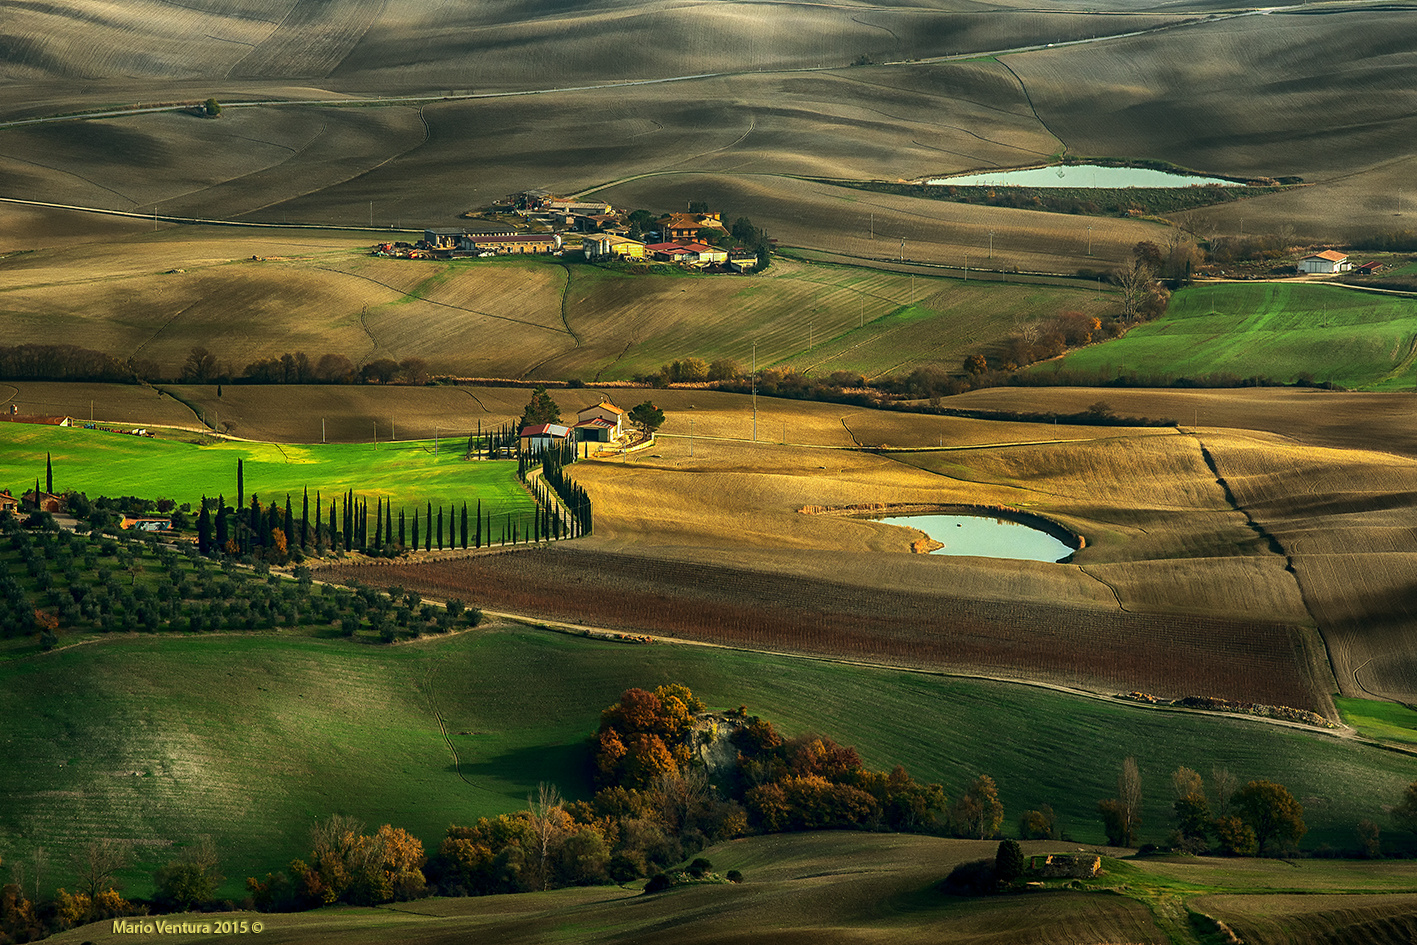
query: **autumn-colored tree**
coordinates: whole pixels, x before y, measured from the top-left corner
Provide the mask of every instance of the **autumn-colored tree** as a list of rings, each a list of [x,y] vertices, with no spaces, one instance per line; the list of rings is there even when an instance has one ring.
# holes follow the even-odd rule
[[[1035,810],[1026,811],[1020,816],[1019,828],[1020,836],[1024,839],[1058,839],[1056,819],[1056,815],[1051,806],[1046,804]]]
[[[1295,843],[1308,831],[1303,820],[1303,807],[1283,786],[1269,781],[1255,780],[1248,783],[1233,796],[1232,801],[1239,817],[1254,831],[1258,853],[1262,854],[1270,841],[1274,840]]]
[[[1004,813],[1003,805],[998,801],[997,786],[989,775],[980,775],[956,803],[952,811],[952,816],[957,834],[980,839],[987,839],[996,835],[1003,823]]]
[[[222,878],[218,870],[218,860],[215,847],[210,837],[206,836],[186,848],[179,857],[169,862],[154,874],[157,902],[166,908],[178,911],[186,911],[214,899]]]
[[[1231,815],[1217,818],[1211,826],[1217,845],[1223,854],[1231,856],[1249,856],[1255,853],[1257,845],[1255,834],[1252,828],[1237,816]]]

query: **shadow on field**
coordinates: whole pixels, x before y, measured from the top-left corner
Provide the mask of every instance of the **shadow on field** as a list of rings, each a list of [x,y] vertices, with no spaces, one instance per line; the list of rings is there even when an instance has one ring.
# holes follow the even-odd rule
[[[525,800],[524,786],[545,782],[556,786],[573,799],[588,792],[590,781],[594,768],[592,752],[588,741],[578,741],[570,744],[525,746],[488,758],[446,766],[446,771],[482,785],[491,785],[494,792],[519,801]],[[478,736],[461,736],[449,733],[461,759],[477,751]]]

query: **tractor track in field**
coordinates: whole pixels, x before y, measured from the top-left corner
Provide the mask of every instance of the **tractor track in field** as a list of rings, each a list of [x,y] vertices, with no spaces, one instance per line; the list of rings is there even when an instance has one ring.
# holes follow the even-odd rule
[[[429,707],[438,725],[441,737],[453,759],[454,770],[460,780],[469,785],[476,787],[461,771],[460,758],[456,748],[448,734],[446,722],[437,706],[434,696],[433,675],[439,666],[439,660],[432,660],[424,677],[424,695]]]

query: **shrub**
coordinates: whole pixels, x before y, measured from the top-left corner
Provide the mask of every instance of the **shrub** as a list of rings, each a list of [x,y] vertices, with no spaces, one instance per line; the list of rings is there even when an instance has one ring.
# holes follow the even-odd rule
[[[743,881],[743,874],[738,870],[734,869],[729,871],[724,875],[728,882],[735,884],[741,884]]]

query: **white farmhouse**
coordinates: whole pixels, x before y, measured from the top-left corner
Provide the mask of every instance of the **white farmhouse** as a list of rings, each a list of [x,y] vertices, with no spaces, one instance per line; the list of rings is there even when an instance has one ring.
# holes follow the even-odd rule
[[[1297,270],[1304,273],[1333,274],[1351,270],[1352,266],[1347,255],[1333,250],[1329,250],[1303,257]]]

